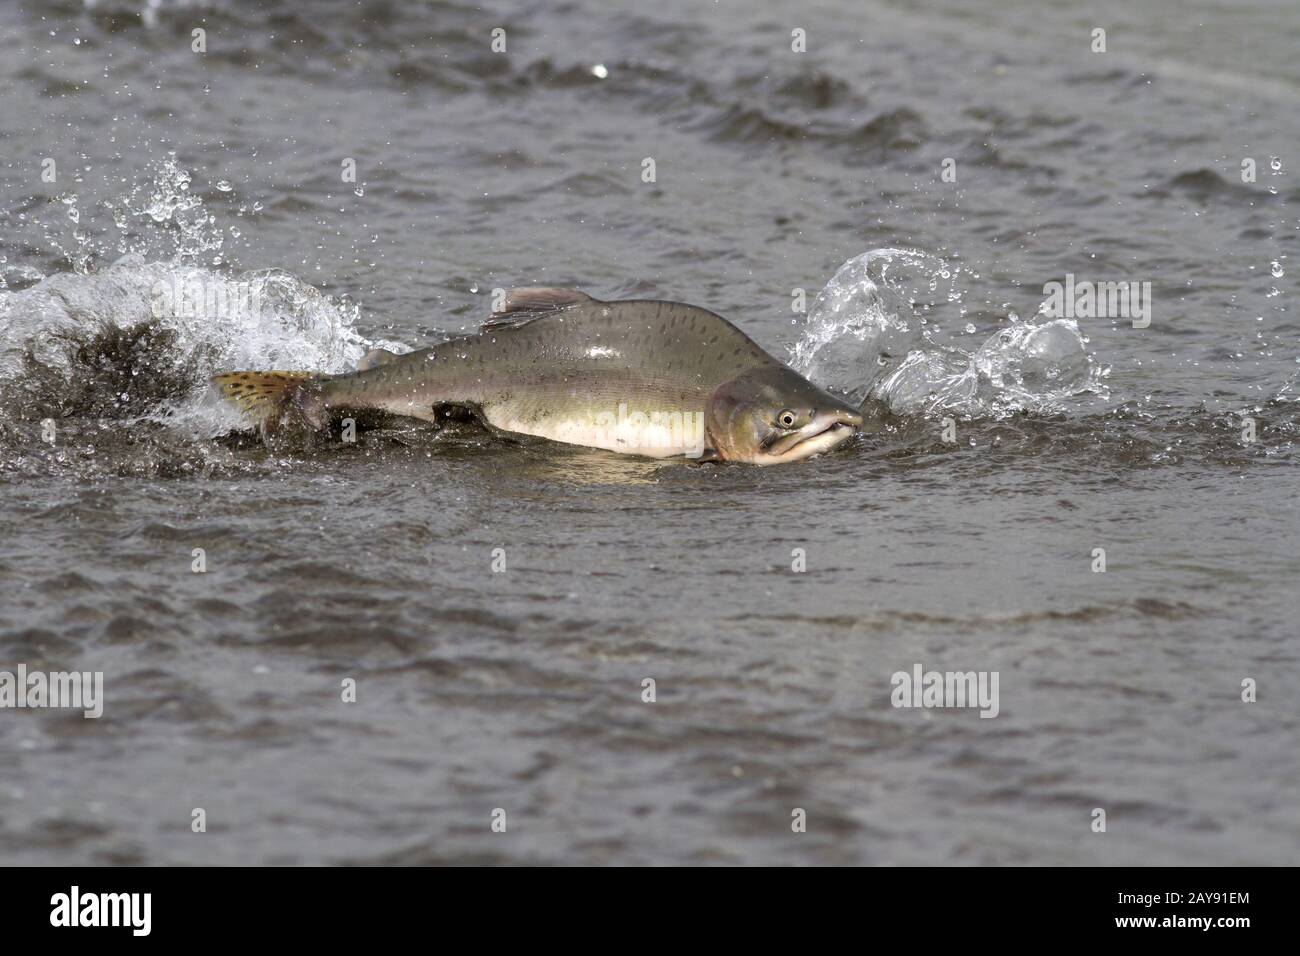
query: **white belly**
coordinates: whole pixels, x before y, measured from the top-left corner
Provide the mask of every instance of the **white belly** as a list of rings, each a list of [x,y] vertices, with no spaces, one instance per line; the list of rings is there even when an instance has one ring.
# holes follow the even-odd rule
[[[629,412],[624,405],[618,411],[554,416],[538,421],[519,420],[507,415],[489,417],[492,424],[502,430],[537,436],[564,443],[603,449],[621,453],[658,458],[679,456],[699,457],[705,449],[705,425],[703,412],[657,412],[651,413]]]

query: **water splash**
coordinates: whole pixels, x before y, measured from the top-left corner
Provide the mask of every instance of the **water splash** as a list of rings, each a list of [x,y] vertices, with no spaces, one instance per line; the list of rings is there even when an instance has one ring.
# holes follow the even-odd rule
[[[887,280],[897,262],[900,266],[920,264],[928,258],[922,253],[900,249],[878,249],[845,262],[814,299],[802,335],[793,347],[791,365],[810,379],[848,395],[854,402],[861,402],[889,366],[892,356],[903,356],[922,344],[922,332],[918,323],[908,323],[896,287]]]
[[[215,267],[227,261],[223,252],[224,237],[215,215],[205,207],[201,196],[192,190],[193,175],[178,164],[174,153],[169,153],[165,158],[152,164],[148,180],[137,184],[126,194],[107,203],[120,234],[117,243],[117,254],[141,253],[149,258],[198,263],[205,260]],[[223,193],[230,190],[221,188],[222,182],[215,187]]]
[[[192,176],[170,155],[152,165],[149,176],[124,196],[106,203],[117,229],[116,247],[122,256],[98,271],[93,263],[113,249],[112,239],[94,247],[78,232],[76,250],[64,251],[74,270],[45,277],[19,276],[22,288],[0,287],[0,401],[9,417],[26,418],[34,414],[72,415],[120,424],[158,422],[202,438],[222,434],[241,424],[238,413],[208,389],[208,376],[233,369],[287,368],[332,373],[351,369],[369,347],[406,351],[399,343],[366,340],[356,329],[360,309],[347,300],[330,297],[282,270],[231,271],[223,251],[223,229],[191,186]],[[70,210],[77,210],[75,194],[62,200]]]
[[[265,269],[235,275],[179,263],[145,262],[141,255],[133,253],[94,275],[58,274],[22,291],[0,294],[0,386],[37,382],[51,394],[27,397],[54,406],[84,392],[89,381],[124,373],[131,388],[121,396],[121,422],[152,420],[206,436],[221,434],[240,424],[239,415],[209,392],[207,376],[232,369],[284,368],[332,372],[350,370],[369,347],[405,350],[394,342],[371,342],[356,332],[357,305],[325,295],[286,272]],[[137,340],[145,329],[154,348],[133,347],[129,354],[112,356],[113,369],[107,368],[104,342],[116,348],[125,332]],[[72,409],[114,419],[113,409],[99,402],[91,409]]]
[[[1029,320],[1008,313],[1008,325],[989,336],[972,352],[958,343],[958,335],[976,331],[966,316],[960,280],[967,272],[937,256],[916,250],[887,248],[869,251],[844,263],[815,299],[801,336],[792,349],[791,366],[812,379],[858,403],[870,397],[882,401],[896,414],[951,413],[971,418],[1000,418],[1022,411],[1049,413],[1061,411],[1068,399],[1078,395],[1104,393],[1105,370],[1095,363],[1074,320],[1049,318],[1041,309]]]

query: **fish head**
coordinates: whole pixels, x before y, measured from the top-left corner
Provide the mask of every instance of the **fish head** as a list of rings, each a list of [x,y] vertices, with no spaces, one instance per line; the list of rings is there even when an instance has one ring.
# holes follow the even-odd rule
[[[766,465],[798,461],[830,450],[853,436],[862,426],[863,418],[858,410],[814,385],[792,370],[783,366],[772,366],[748,372],[719,386],[711,398],[706,420],[709,445],[720,459]]]

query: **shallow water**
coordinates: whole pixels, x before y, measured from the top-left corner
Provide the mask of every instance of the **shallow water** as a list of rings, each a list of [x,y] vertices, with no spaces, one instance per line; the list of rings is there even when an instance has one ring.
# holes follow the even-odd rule
[[[793,17],[776,4],[530,5],[419,4],[199,5],[106,0],[0,6],[0,528],[0,668],[104,671],[105,714],[0,709],[0,861],[19,863],[1296,863],[1300,858],[1296,556],[1297,325],[1293,315],[1300,18],[1290,2],[1100,4],[1076,13],[1025,3],[817,3]],[[416,348],[478,325],[496,287],[575,283],[596,295],[676,298],[717,310],[819,382],[869,404],[885,428],[823,458],[775,469],[660,463],[399,421],[359,432],[358,441],[268,453],[203,386],[207,374],[245,366],[345,370],[376,343]],[[892,708],[890,675],[923,668],[1000,673],[1000,714]],[[1076,278],[1152,282],[1151,323],[1043,315],[1045,282]],[[193,284],[198,307],[153,316],[151,296]],[[1107,27],[1108,53],[1088,51],[1092,27]],[[507,53],[489,50],[493,26],[507,28]],[[792,28],[807,29],[808,53],[790,52]],[[207,29],[207,54],[190,51],[194,28]],[[190,832],[193,808],[206,809],[207,833]],[[791,832],[792,809],[807,810],[807,833]],[[1242,703],[1242,679],[1258,681],[1258,701]]]

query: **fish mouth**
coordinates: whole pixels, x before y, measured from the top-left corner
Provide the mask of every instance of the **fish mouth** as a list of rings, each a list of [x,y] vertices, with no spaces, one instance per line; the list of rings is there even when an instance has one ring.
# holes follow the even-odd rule
[[[801,429],[776,439],[762,454],[762,460],[772,463],[798,461],[830,450],[848,439],[858,431],[863,422],[862,416],[854,410],[845,409],[818,417]]]

